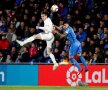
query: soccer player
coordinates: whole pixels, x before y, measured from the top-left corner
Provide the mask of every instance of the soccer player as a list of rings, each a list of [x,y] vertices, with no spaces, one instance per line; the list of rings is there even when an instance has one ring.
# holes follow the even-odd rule
[[[51,51],[53,40],[54,42],[54,36],[52,32],[53,28],[53,24],[51,20],[48,16],[48,12],[42,11],[41,13],[41,17],[44,22],[44,27],[36,26],[36,29],[42,29],[44,32],[34,35],[23,41],[16,40],[16,42],[20,44],[22,46],[26,44],[35,40],[35,39],[46,40],[47,46],[47,53],[51,59],[54,64],[53,69],[54,70],[58,67],[58,63],[56,61],[54,56]]]
[[[73,27],[70,27],[68,22],[66,21],[64,21],[63,25],[63,29],[64,33],[62,33],[62,34],[57,31],[55,32],[62,37],[67,37],[67,39],[68,39],[70,43],[69,56],[69,60],[77,67],[79,71],[78,76],[82,71],[84,69],[81,68],[79,64],[74,58],[75,55],[78,55],[80,60],[81,60],[85,67],[85,72],[89,71],[88,70],[88,69],[85,59],[82,55],[81,53],[82,53],[81,43],[77,40],[76,36],[72,28]]]

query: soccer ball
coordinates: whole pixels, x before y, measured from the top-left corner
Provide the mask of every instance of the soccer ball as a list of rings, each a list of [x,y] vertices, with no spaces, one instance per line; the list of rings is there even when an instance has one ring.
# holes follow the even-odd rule
[[[58,6],[55,4],[51,6],[51,11],[56,12],[58,11]]]

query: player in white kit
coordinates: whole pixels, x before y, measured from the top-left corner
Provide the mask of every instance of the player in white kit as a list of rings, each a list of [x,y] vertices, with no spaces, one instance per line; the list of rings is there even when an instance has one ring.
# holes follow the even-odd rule
[[[16,42],[20,44],[22,46],[26,44],[35,40],[35,39],[46,40],[47,46],[47,53],[51,59],[54,65],[53,68],[54,71],[58,66],[58,63],[56,61],[54,56],[51,51],[53,40],[54,42],[54,36],[52,32],[53,28],[53,24],[51,20],[48,16],[48,12],[43,12],[45,11],[41,12],[41,17],[44,22],[44,27],[36,26],[36,29],[40,29],[44,31],[44,32],[34,35],[23,41],[16,40]]]

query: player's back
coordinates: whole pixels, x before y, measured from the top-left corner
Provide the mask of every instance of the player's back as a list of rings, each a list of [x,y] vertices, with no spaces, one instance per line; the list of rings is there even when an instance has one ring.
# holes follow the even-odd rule
[[[80,43],[77,39],[75,34],[72,28],[69,26],[66,30],[65,32],[67,33],[67,39],[69,40],[70,44],[80,44]]]

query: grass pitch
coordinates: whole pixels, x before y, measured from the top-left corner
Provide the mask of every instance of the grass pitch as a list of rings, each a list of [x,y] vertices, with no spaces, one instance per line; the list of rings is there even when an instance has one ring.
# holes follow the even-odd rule
[[[69,87],[63,86],[57,87],[59,86],[55,87],[50,86],[52,87],[48,86],[0,86],[0,90],[108,90],[108,87],[92,87],[84,86],[80,87],[82,86],[74,87]]]

